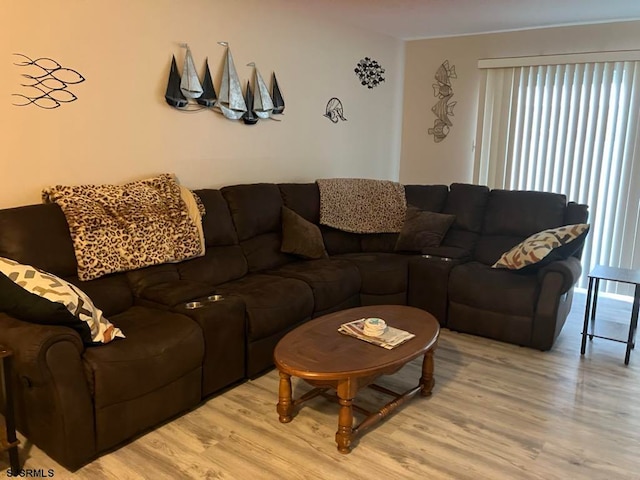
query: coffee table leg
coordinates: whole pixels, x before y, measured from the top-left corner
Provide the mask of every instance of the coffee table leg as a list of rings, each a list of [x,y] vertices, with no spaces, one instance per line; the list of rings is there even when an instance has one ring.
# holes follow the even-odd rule
[[[350,380],[340,381],[337,389],[338,401],[340,405],[338,424],[338,430],[335,435],[338,451],[347,455],[351,450],[351,445],[353,438],[353,398],[356,394],[352,390]]]
[[[280,371],[279,374],[280,378],[279,383],[279,400],[277,406],[277,411],[279,415],[279,421],[282,423],[287,423],[291,422],[292,418],[293,403],[292,402],[292,394],[291,377],[290,375]]]
[[[422,367],[422,376],[420,380],[421,392],[421,396],[430,396],[435,382],[433,375],[434,369],[434,352],[435,346],[427,351],[424,356]]]

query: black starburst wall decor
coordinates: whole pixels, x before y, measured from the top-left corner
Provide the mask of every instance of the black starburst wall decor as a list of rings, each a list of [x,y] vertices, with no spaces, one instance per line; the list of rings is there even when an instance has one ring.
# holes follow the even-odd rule
[[[22,93],[15,93],[11,95],[17,97],[13,105],[18,106],[26,106],[33,105],[45,109],[55,109],[65,103],[69,103],[77,100],[77,96],[68,90],[69,86],[84,82],[85,78],[76,70],[62,66],[56,61],[47,57],[33,59],[23,54],[16,53],[13,55],[21,59],[13,64],[23,69],[22,77],[27,80],[19,85],[24,88]]]
[[[381,83],[385,81],[384,72],[385,74],[385,70],[376,60],[372,60],[370,57],[366,57],[360,60],[354,70],[361,84],[369,89],[376,87]]]

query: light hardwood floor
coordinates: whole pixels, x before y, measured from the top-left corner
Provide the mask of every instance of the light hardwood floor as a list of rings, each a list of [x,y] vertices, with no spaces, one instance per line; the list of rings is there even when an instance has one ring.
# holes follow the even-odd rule
[[[22,443],[20,453],[24,468],[54,470],[55,478],[96,479],[303,479],[542,479],[640,479],[640,350],[632,353],[629,366],[623,366],[625,345],[595,338],[583,358],[579,354],[585,295],[577,295],[569,320],[552,351],[542,352],[443,330],[436,356],[436,385],[431,398],[415,398],[360,439],[349,456],[337,452],[334,437],[337,426],[337,406],[320,397],[305,403],[290,424],[279,424],[276,410],[278,377],[275,371],[240,385],[212,399],[191,412],[164,425],[71,474],[29,443]],[[601,298],[597,320],[625,339],[631,305]],[[400,390],[414,385],[421,373],[418,359],[381,383]],[[367,388],[358,399],[360,404],[387,402],[387,398]],[[7,455],[0,455],[0,468],[4,473],[8,467]],[[300,382],[294,384],[294,396],[308,388]]]

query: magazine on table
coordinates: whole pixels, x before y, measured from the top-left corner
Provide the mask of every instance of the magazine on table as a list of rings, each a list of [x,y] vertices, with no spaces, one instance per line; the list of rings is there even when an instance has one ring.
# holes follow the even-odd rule
[[[386,329],[380,336],[373,336],[365,335],[364,332],[365,318],[341,324],[338,330],[339,332],[379,346],[390,350],[416,336],[409,332],[389,326]]]

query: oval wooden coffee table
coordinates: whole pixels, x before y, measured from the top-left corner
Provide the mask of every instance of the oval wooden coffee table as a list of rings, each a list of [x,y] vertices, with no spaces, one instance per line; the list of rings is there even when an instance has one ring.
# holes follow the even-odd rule
[[[274,350],[274,360],[280,376],[277,410],[280,422],[287,423],[291,421],[294,407],[318,395],[328,396],[328,390],[336,390],[339,406],[338,429],[335,437],[338,449],[341,453],[349,453],[354,439],[366,429],[387,416],[395,409],[420,392],[424,396],[430,395],[434,384],[433,374],[434,366],[433,353],[437,344],[439,333],[439,322],[430,314],[417,308],[398,305],[380,305],[354,308],[322,316],[308,322],[290,332],[281,339]],[[339,326],[344,323],[366,317],[380,317],[390,326],[413,333],[415,337],[390,350],[338,332]],[[376,378],[394,373],[419,355],[424,355],[421,377],[418,385],[401,394],[373,384]],[[357,392],[365,385],[392,396],[393,400],[376,412],[371,413],[352,404]],[[299,377],[316,387],[296,400],[292,399],[291,376]],[[365,412],[367,416],[357,427],[353,426],[353,408]]]

